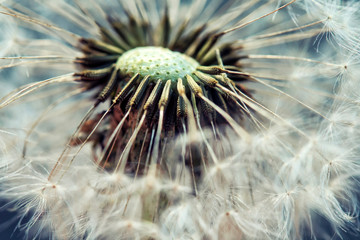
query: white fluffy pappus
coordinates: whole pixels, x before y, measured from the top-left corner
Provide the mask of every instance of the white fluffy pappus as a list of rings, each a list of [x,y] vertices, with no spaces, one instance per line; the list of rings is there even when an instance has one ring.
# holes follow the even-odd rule
[[[299,0],[235,1],[200,0],[196,1],[169,0],[135,1],[38,1],[11,0],[0,3],[1,44],[5,47],[0,50],[0,125],[0,195],[7,203],[1,211],[16,210],[18,214],[17,228],[23,231],[25,238],[80,239],[346,239],[359,233],[359,160],[360,118],[359,65],[360,5],[354,1]],[[118,61],[124,53],[137,47],[140,54],[128,58],[136,63],[128,72]],[[183,54],[181,59],[168,59],[163,47]],[[150,56],[149,65],[141,65],[141,49],[145,49]],[[182,60],[196,69],[192,72],[175,65]],[[173,77],[170,72],[184,71],[184,77]],[[154,75],[146,75],[146,67],[152,68]],[[168,65],[174,62],[174,70]]]

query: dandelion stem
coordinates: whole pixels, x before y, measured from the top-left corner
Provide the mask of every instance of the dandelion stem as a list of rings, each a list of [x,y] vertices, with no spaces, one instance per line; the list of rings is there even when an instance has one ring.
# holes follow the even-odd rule
[[[72,64],[76,62],[76,59],[74,58],[67,58],[63,57],[65,58],[56,58],[53,60],[46,60],[28,61],[21,61],[14,63],[6,65],[0,66],[0,69],[5,69],[20,66],[30,64],[34,64],[51,63],[70,63]],[[44,58],[47,59],[47,57]]]
[[[343,67],[342,65],[333,63],[325,62],[320,61],[307,58],[297,57],[291,56],[273,55],[261,55],[249,54],[251,55],[247,55],[246,58],[251,59],[264,59],[283,60],[287,60],[302,61],[306,62],[322,64],[324,65],[336,67]]]
[[[22,157],[25,158],[26,152],[27,143],[30,136],[34,130],[35,128],[47,114],[59,104],[65,100],[71,97],[80,93],[84,92],[87,89],[81,88],[80,88],[63,96],[63,97],[57,100],[53,103],[47,106],[47,107],[32,125],[26,135],[24,140],[24,144],[22,153]]]
[[[114,171],[117,172],[117,171],[124,172],[125,167],[126,165],[126,161],[130,152],[131,149],[136,139],[137,135],[141,128],[144,122],[147,113],[145,110],[140,121],[132,135],[128,141],[124,149],[121,154],[120,158],[116,167]]]
[[[259,17],[247,22],[240,25],[226,30],[220,33],[217,34],[219,35],[223,35],[229,33],[238,29],[240,29],[252,23],[257,21],[274,13],[290,5],[296,1],[297,0],[293,0],[288,3],[278,8],[273,11]]]
[[[230,91],[226,88],[222,86],[219,84],[216,85],[225,92],[231,95],[240,100],[244,101],[245,104],[256,110],[262,115],[270,120],[274,119],[272,118],[274,117],[280,120],[284,123],[292,128],[297,132],[308,139],[308,138],[307,134],[286,120],[281,117],[277,114],[259,103],[249,97],[245,94],[240,92],[241,96]]]
[[[77,43],[77,42],[81,37],[78,35],[74,33],[68,31],[62,28],[57,27],[48,23],[46,23],[36,19],[33,19],[27,16],[23,16],[19,13],[8,8],[1,4],[0,3],[0,7],[10,12],[4,12],[0,11],[0,14],[2,14],[10,16],[23,20],[23,21],[32,23],[51,29],[67,34],[67,35],[72,37],[75,41],[66,41],[68,42],[73,45],[74,45],[74,42]]]
[[[89,140],[90,138],[94,133],[99,126],[100,124],[110,111],[112,108],[114,104],[113,103],[101,117],[98,121],[96,125],[94,126],[92,130],[84,141],[81,145],[77,150],[74,155],[69,162],[65,170],[58,180],[59,181],[60,181],[67,171],[71,165],[82,149]]]
[[[108,153],[106,159],[103,164],[103,167],[104,169],[112,152],[114,145],[115,147],[116,140],[117,140],[123,125],[125,121],[129,115],[131,108],[128,109],[128,110],[116,127],[112,133],[106,145],[100,158],[100,162],[103,160],[106,154],[107,153]],[[111,143],[111,147],[109,151],[109,149]]]
[[[160,141],[160,137],[162,130],[163,123],[164,117],[164,112],[169,100],[171,83],[171,80],[168,80],[165,85],[159,102],[159,116],[158,125],[156,133],[155,139],[152,156],[150,166],[151,168],[151,165],[155,164],[158,158],[158,154]]]
[[[245,41],[251,41],[255,39],[259,39],[272,37],[288,33],[293,32],[300,30],[320,24],[326,21],[327,19],[326,17],[326,19],[315,21],[311,23],[294,28],[292,28],[276,32],[269,33],[267,34],[263,34],[255,36],[245,39]]]
[[[83,125],[89,118],[95,110],[97,106],[97,104],[96,104],[92,106],[85,115],[80,123],[72,135],[69,139],[69,140],[57,161],[51,171],[48,177],[48,181],[50,181],[62,159],[65,154],[69,149],[71,145],[72,144],[70,144],[74,137],[78,132]]]
[[[0,104],[0,109],[23,97],[29,94],[34,91],[50,84],[56,83],[67,82],[74,82],[74,79],[72,78],[72,74],[66,74],[68,75],[63,75],[38,82],[27,85],[22,89],[21,90],[17,89],[15,94],[11,96],[9,96],[9,94],[1,99],[0,100],[1,101],[2,101],[7,98],[9,98],[8,99]]]
[[[292,96],[275,87],[274,87],[267,83],[255,77],[248,73],[244,73],[232,71],[224,70],[225,71],[228,73],[234,74],[237,75],[243,75],[251,77],[249,79],[260,83],[276,91],[297,102],[308,109],[322,117],[324,119],[329,120],[328,118],[321,113],[303,102]]]

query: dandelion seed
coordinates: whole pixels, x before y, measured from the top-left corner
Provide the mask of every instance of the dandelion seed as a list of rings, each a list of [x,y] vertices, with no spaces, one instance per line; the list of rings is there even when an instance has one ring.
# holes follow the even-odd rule
[[[345,229],[355,229],[358,210],[356,186],[360,171],[357,156],[359,94],[354,93],[359,60],[357,34],[358,5],[343,4],[337,1],[300,0],[296,1],[146,1],[37,1],[33,3],[19,0],[0,4],[1,22],[17,30],[17,36],[4,40],[9,48],[1,52],[0,65],[4,87],[0,101],[1,120],[0,142],[2,151],[0,180],[1,194],[21,213],[19,226],[29,238],[48,236],[58,239],[283,239],[306,239],[306,229],[317,229],[310,234],[320,238],[330,231],[342,237]],[[316,220],[315,212],[331,224],[331,231]],[[4,37],[11,33],[11,28],[4,30]],[[347,13],[347,18],[343,21],[339,16]],[[31,215],[29,223],[24,220],[26,215]]]

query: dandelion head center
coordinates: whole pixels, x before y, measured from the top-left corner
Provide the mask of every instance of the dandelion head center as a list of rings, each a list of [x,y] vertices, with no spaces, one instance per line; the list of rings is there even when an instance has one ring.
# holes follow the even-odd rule
[[[176,81],[180,78],[184,78],[187,74],[189,75],[196,70],[199,65],[197,61],[190,57],[185,55],[178,52],[172,51],[166,48],[160,47],[155,47],[150,46],[146,47],[138,47],[133,49],[126,52],[118,59],[117,64],[121,70],[122,73],[128,75],[134,75],[138,73],[143,77],[149,75],[153,80],[159,79]]]

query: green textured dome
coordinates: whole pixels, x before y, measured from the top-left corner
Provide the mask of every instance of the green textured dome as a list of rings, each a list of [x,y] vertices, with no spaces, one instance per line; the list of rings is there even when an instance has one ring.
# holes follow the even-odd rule
[[[151,75],[151,79],[159,79],[176,81],[179,78],[184,78],[186,74],[190,74],[197,69],[195,68],[200,65],[197,61],[185,55],[178,52],[174,52],[168,49],[160,47],[140,47],[132,49],[126,52],[118,59],[117,64],[123,74],[136,75],[134,74],[138,73],[143,77],[147,75]]]

